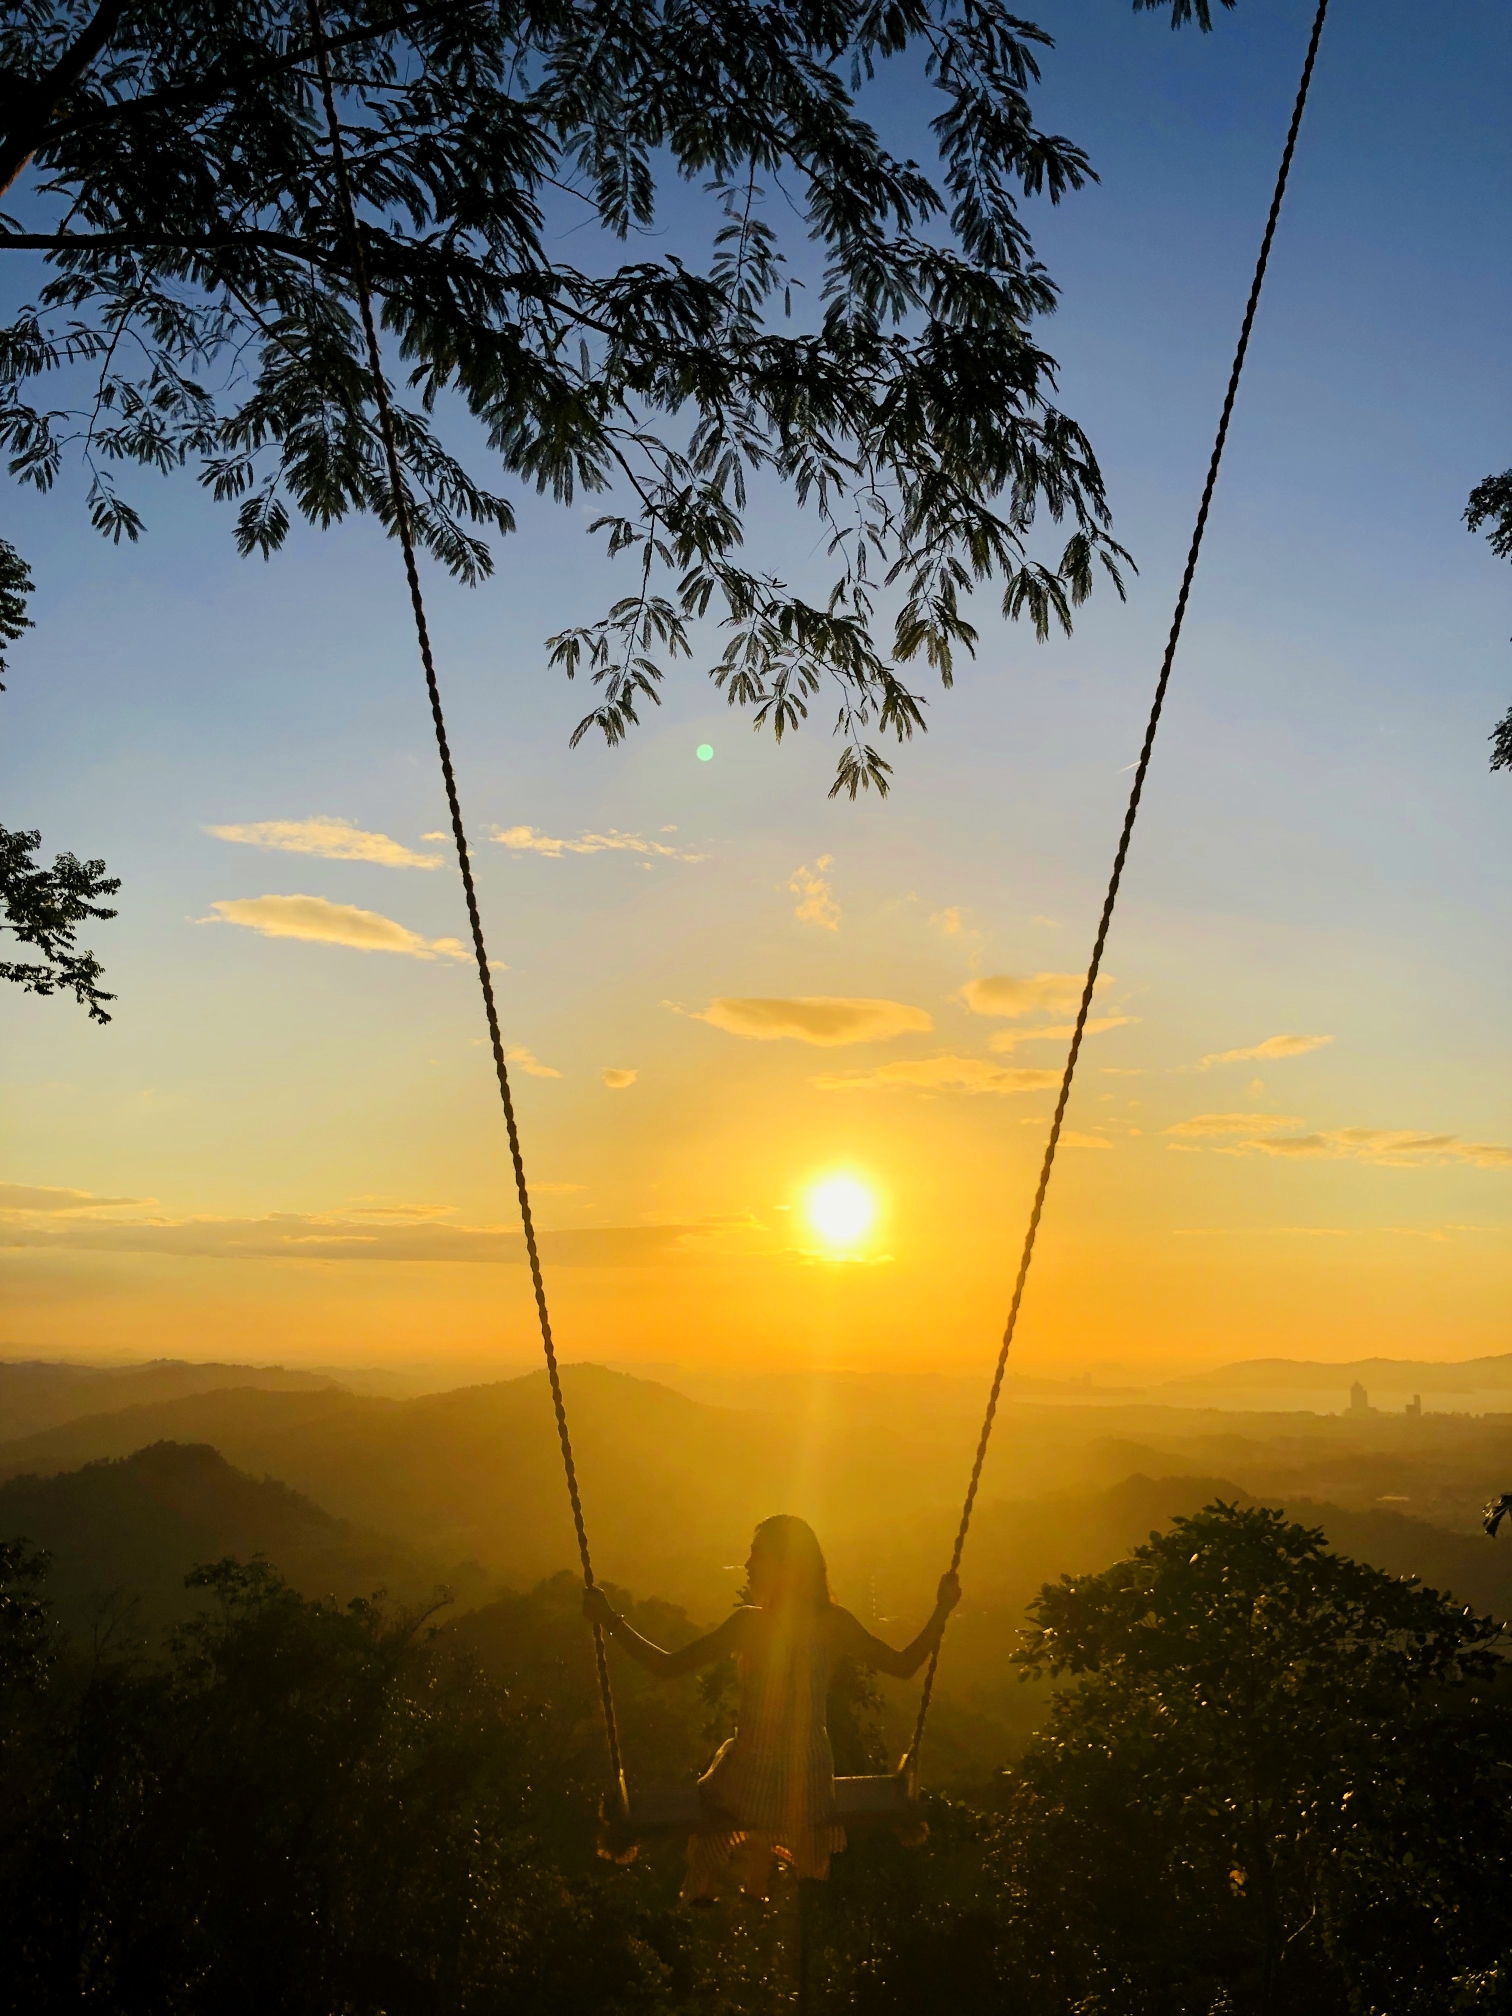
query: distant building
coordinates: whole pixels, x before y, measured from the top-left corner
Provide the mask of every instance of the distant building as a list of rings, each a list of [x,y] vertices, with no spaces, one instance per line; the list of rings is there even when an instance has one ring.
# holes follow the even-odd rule
[[[1415,1393],[1410,1402],[1406,1404],[1405,1413],[1409,1418],[1420,1419],[1422,1415],[1422,1404],[1421,1395]]]
[[[1367,1391],[1359,1380],[1351,1384],[1349,1410],[1350,1416],[1361,1417],[1368,1415],[1371,1411],[1369,1404]]]

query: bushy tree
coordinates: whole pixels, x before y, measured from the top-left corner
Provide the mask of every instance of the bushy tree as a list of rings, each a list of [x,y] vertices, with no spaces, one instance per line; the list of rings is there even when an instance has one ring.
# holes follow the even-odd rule
[[[1509,1949],[1502,1886],[1512,1833],[1505,1791],[1512,1765],[1494,1624],[1430,1590],[1328,1552],[1323,1535],[1270,1510],[1216,1505],[1158,1535],[1108,1571],[1045,1586],[1021,1658],[1024,1670],[1076,1680],[1057,1694],[1049,1725],[1013,1776],[1000,1851],[1009,1966],[1029,1977],[1037,2009],[1214,2014],[1218,2012],[1448,2012],[1473,1978],[1493,1980]]]
[[[1024,197],[1063,198],[1093,174],[1082,148],[1037,124],[1031,97],[1050,37],[994,0],[577,0],[267,0],[23,0],[0,23],[0,182],[27,216],[0,221],[0,251],[45,260],[40,287],[0,333],[0,431],[14,476],[46,491],[70,455],[83,459],[92,521],[111,539],[136,539],[143,519],[117,472],[190,466],[213,497],[235,506],[238,546],[266,556],[285,540],[293,511],[323,525],[361,509],[395,525],[317,82],[314,36],[330,45],[367,267],[403,396],[397,419],[409,515],[422,546],[460,579],[485,575],[521,491],[602,500],[594,531],[636,571],[630,594],[552,641],[555,661],[600,689],[581,726],[618,741],[710,614],[724,631],[708,667],[724,693],[782,735],[829,689],[843,742],[835,789],[886,788],[879,736],[909,737],[923,717],[905,668],[923,661],[945,682],[976,634],[963,606],[977,584],[997,580],[1007,614],[1067,627],[1101,567],[1116,584],[1122,559],[1090,442],[1055,402],[1055,364],[1034,333],[1057,299],[1024,220]],[[815,593],[746,560],[742,544],[753,483],[811,512],[831,565]],[[931,171],[890,149],[863,108],[868,84],[883,68],[900,68],[934,106]],[[1189,18],[1209,26],[1206,0],[1135,0]],[[890,641],[873,624],[882,587],[892,589]],[[673,209],[683,256],[652,237]]]
[[[226,1562],[195,1572],[207,1610],[176,1635],[166,1662],[137,1661],[124,1646],[76,1654],[54,1674],[39,1718],[34,1691],[24,1752],[0,1743],[0,1935],[9,2011],[166,2012],[449,2012],[633,2012],[658,2006],[672,1977],[678,1942],[666,1912],[649,1907],[646,1883],[599,1881],[591,1852],[591,1805],[581,1799],[582,1855],[565,1867],[539,1831],[541,1809],[573,1801],[580,1789],[559,1768],[560,1716],[550,1699],[517,1697],[418,1614],[397,1613],[375,1600],[339,1608],[299,1598],[264,1564]],[[0,1602],[0,1651],[14,1637]]]

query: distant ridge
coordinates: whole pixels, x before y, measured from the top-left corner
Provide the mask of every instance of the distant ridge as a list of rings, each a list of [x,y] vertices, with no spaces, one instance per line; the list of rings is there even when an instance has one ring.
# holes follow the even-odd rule
[[[58,1361],[0,1358],[0,1440],[8,1440],[46,1430],[85,1416],[181,1399],[193,1395],[232,1387],[279,1391],[340,1391],[330,1374],[292,1371],[283,1367],[161,1359],[135,1365],[109,1367]]]
[[[1221,1387],[1347,1388],[1353,1382],[1393,1389],[1464,1392],[1512,1387],[1512,1356],[1512,1352],[1461,1361],[1438,1362],[1376,1357],[1336,1362],[1267,1358],[1235,1362],[1204,1373],[1188,1375],[1165,1382],[1165,1390]]]

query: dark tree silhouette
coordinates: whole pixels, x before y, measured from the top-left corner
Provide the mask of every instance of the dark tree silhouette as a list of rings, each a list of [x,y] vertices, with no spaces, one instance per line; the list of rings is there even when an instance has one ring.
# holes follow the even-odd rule
[[[343,135],[392,370],[406,379],[397,426],[415,536],[454,576],[475,581],[493,566],[488,536],[512,529],[516,505],[442,436],[458,416],[517,490],[603,501],[593,529],[636,569],[630,594],[551,642],[554,661],[600,689],[579,730],[621,738],[677,657],[708,647],[715,684],[781,737],[827,689],[842,740],[835,790],[886,789],[889,767],[874,738],[909,738],[924,717],[902,669],[922,659],[945,683],[977,635],[962,606],[976,585],[996,580],[1008,614],[1067,628],[1101,567],[1116,585],[1126,556],[1112,538],[1102,478],[1086,435],[1054,402],[1055,365],[1032,331],[1057,300],[1023,218],[1023,198],[1059,200],[1093,176],[1081,147],[1038,126],[1031,101],[1048,35],[993,0],[722,0],[714,7],[687,0],[328,0],[321,24],[336,64]],[[26,0],[0,23],[0,180],[27,216],[0,224],[5,256],[42,255],[41,286],[0,333],[0,430],[15,476],[46,491],[70,454],[83,458],[92,522],[111,539],[136,539],[144,521],[116,472],[191,466],[212,496],[235,506],[238,546],[267,556],[285,540],[293,510],[322,525],[361,509],[395,523],[317,89],[307,0]],[[830,559],[812,594],[743,558],[753,482],[811,512]],[[869,80],[900,64],[934,97],[935,170],[895,156],[861,108]],[[664,254],[653,234],[675,203],[681,239],[703,257]],[[1207,0],[1135,0],[1208,27]],[[695,630],[712,613],[724,643],[702,647]],[[1063,528],[1047,554],[1035,542],[1046,520]],[[888,586],[891,639],[874,622]]]

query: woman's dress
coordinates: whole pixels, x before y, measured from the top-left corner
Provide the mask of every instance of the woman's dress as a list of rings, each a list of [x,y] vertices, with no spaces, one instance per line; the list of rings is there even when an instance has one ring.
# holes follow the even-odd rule
[[[765,1896],[773,1854],[790,1863],[797,1876],[825,1880],[832,1855],[847,1845],[844,1829],[832,1823],[835,1793],[834,1760],[826,1723],[826,1705],[834,1654],[830,1612],[796,1614],[764,1613],[736,1657],[740,1691],[737,1730],[722,1746],[698,1785],[707,1811],[733,1820],[731,1831],[691,1837],[684,1899],[712,1898],[722,1871],[737,1851],[744,1851],[746,1889]]]

